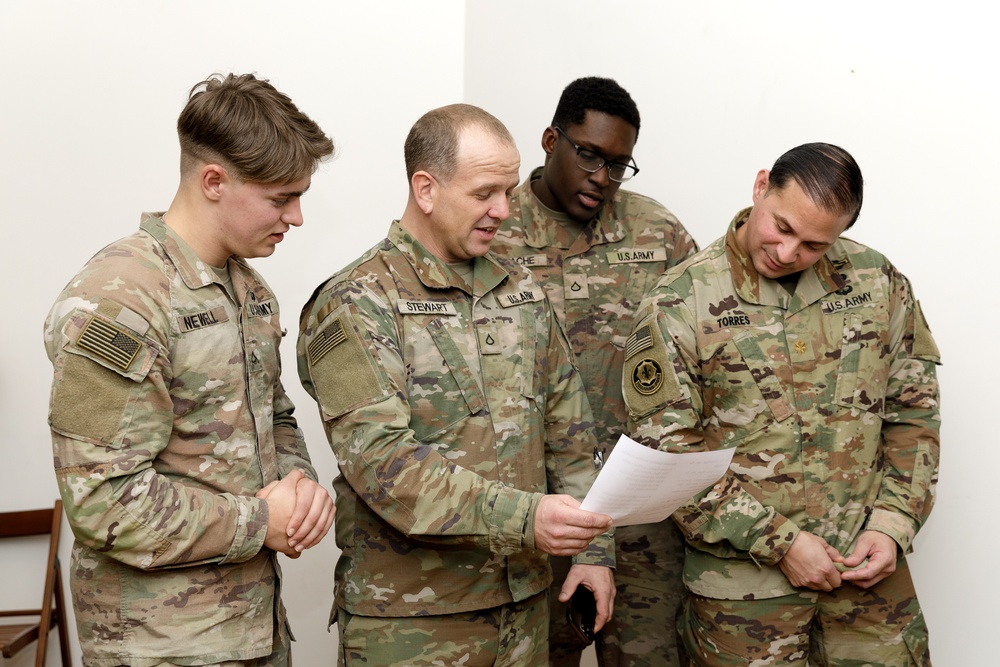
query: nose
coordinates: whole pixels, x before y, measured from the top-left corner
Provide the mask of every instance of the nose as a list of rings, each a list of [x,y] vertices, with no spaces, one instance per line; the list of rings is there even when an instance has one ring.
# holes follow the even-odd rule
[[[799,246],[798,242],[785,242],[777,246],[776,253],[776,259],[782,264],[786,266],[790,266],[794,264],[797,257]]]
[[[505,194],[498,195],[498,199],[491,208],[489,212],[490,217],[499,221],[506,220],[509,216],[509,200]]]
[[[610,181],[609,173],[610,165],[604,164],[597,171],[590,173],[589,180],[597,186],[601,188],[607,187]]]
[[[301,210],[300,199],[297,197],[293,197],[286,206],[281,217],[284,222],[292,226],[301,226],[303,223],[303,218]]]

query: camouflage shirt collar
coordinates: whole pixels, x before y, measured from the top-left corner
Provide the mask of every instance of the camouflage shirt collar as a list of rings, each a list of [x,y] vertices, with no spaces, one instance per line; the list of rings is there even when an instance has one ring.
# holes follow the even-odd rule
[[[734,288],[742,299],[751,303],[778,306],[785,309],[796,311],[843,287],[845,281],[835,266],[835,262],[842,265],[845,260],[843,250],[837,242],[811,267],[802,272],[794,294],[790,295],[777,281],[760,276],[749,257],[738,246],[735,236],[736,229],[747,221],[751,209],[747,207],[736,214],[731,223],[725,239],[726,251]]]
[[[152,236],[160,245],[170,260],[176,267],[186,286],[191,289],[195,289],[218,283],[216,274],[174,230],[167,226],[163,218],[164,212],[142,213],[140,228]],[[232,256],[230,260],[246,266],[245,262]]]
[[[422,284],[429,288],[438,289],[446,289],[457,288],[469,293],[468,284],[457,272],[432,254],[399,224],[399,220],[394,220],[389,231],[388,240],[400,253],[412,267]],[[474,284],[472,288],[472,294],[478,297],[487,293],[505,281],[510,275],[490,252],[485,256],[475,258],[473,265]]]
[[[542,176],[543,167],[538,167],[533,170],[527,179],[514,191],[514,200],[520,207],[520,218],[525,234],[525,243],[531,247],[541,249],[548,247],[555,247],[569,249],[574,246],[582,246],[581,251],[600,244],[617,242],[626,236],[626,229],[614,214],[618,197],[617,192],[614,198],[601,207],[598,214],[587,224],[577,236],[570,234],[560,222],[570,220],[564,213],[552,210],[543,204],[533,192],[531,184]]]

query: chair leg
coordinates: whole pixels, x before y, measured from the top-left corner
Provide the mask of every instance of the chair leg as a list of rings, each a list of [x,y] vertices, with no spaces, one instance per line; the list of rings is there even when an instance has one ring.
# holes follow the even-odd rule
[[[56,578],[55,582],[56,604],[56,613],[58,628],[58,637],[62,663],[62,667],[71,667],[71,662],[69,646],[67,622],[66,613],[64,604],[66,599],[64,595],[61,572],[61,568],[57,558],[56,567]]]

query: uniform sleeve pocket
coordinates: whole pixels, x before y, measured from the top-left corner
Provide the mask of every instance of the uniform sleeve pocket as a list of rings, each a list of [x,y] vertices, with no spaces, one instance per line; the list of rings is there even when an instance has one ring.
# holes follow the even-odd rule
[[[61,357],[57,362],[49,414],[50,427],[61,434],[110,445],[121,439],[123,431],[136,402],[140,385],[148,374],[158,353],[157,347],[127,328],[98,314],[78,314],[69,320],[63,331],[65,339]]]
[[[391,395],[387,378],[376,357],[373,346],[369,345],[367,335],[362,333],[355,324],[355,317],[349,305],[345,304],[329,315],[311,336],[307,336],[304,340],[308,362],[310,379],[315,389],[317,402],[326,420],[335,419],[357,408],[384,400]]]

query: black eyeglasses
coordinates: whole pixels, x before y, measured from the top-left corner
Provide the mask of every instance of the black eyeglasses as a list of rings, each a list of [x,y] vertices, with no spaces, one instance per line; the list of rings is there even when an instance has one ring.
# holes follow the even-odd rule
[[[638,173],[639,169],[631,158],[629,163],[610,161],[593,151],[579,146],[558,126],[553,126],[555,130],[573,146],[577,154],[576,165],[589,173],[595,173],[607,165],[610,180],[618,182],[626,182]]]

